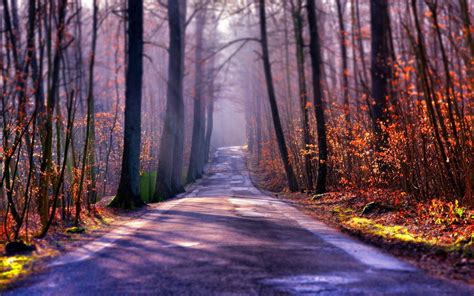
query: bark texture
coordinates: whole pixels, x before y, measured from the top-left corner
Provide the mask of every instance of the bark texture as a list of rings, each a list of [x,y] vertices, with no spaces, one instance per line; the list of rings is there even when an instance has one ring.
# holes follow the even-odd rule
[[[143,65],[143,0],[128,0],[128,15],[129,19],[128,38],[128,62],[126,76],[124,135],[124,145],[121,176],[117,194],[110,206],[130,209],[144,204],[140,197],[139,183],[141,136],[141,109],[142,87]]]
[[[165,121],[161,139],[162,143],[160,146],[156,185],[156,189],[153,201],[157,201],[169,198],[173,196],[177,193],[183,191],[182,178],[183,153],[184,143],[184,114],[183,91],[184,65],[184,28],[185,5],[184,1],[168,0],[168,7],[169,37],[170,42],[169,51],[167,98]]]
[[[310,52],[312,68],[313,91],[317,130],[318,154],[318,169],[316,189],[316,193],[321,194],[326,192],[327,163],[328,155],[325,120],[325,112],[323,104],[323,95],[321,81],[321,63],[322,65],[319,37],[318,27],[317,23],[315,1],[313,0],[308,0],[307,5],[308,19],[310,35]]]

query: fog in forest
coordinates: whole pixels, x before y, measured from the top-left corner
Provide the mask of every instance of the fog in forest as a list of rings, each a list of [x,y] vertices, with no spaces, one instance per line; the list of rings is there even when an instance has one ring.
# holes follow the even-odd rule
[[[222,99],[216,102],[214,117],[214,121],[215,125],[213,133],[211,145],[214,147],[239,146],[247,145],[245,126],[245,115],[240,104],[236,103],[230,98],[228,99]]]

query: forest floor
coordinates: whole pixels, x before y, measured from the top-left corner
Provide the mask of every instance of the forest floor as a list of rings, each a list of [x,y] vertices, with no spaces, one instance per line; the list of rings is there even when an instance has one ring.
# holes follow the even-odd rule
[[[89,212],[82,213],[82,222],[79,228],[73,227],[71,223],[61,223],[53,224],[49,231],[47,236],[43,239],[31,238],[31,233],[28,243],[34,245],[36,249],[30,256],[24,255],[10,256],[0,255],[0,291],[4,288],[8,287],[32,273],[40,271],[49,260],[78,248],[104,235],[119,226],[127,223],[134,219],[143,215],[149,211],[150,206],[144,207],[138,210],[130,211],[110,208],[106,206],[110,202],[111,197],[100,200]],[[4,249],[6,241],[0,241],[0,250]],[[0,225],[3,232],[3,225]],[[4,234],[0,236],[4,239]]]
[[[274,182],[275,175],[266,173],[248,161],[253,181],[257,187],[270,193],[276,197],[289,202],[306,214],[324,222],[342,231],[383,249],[396,256],[411,262],[432,275],[456,280],[460,280],[470,284],[474,284],[474,210],[461,207],[457,202],[445,203],[435,199],[427,202],[413,202],[413,198],[402,192],[383,189],[371,189],[363,190],[357,189],[334,192],[316,196],[308,193],[298,193],[280,192],[281,187],[277,185],[285,182]]]

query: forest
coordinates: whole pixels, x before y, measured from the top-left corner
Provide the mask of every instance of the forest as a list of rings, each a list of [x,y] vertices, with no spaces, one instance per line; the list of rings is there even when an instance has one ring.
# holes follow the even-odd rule
[[[474,0],[48,0],[1,0],[0,25],[0,145],[0,245],[22,244],[21,248],[47,248],[56,241],[108,226],[109,222],[190,193],[196,181],[203,183],[222,146],[241,146],[253,185],[298,205],[318,218],[384,248],[415,250],[409,256],[427,270],[442,261],[442,276],[474,282],[474,24]],[[3,260],[0,264],[0,284],[16,276]],[[435,259],[426,261],[424,254],[432,254]]]

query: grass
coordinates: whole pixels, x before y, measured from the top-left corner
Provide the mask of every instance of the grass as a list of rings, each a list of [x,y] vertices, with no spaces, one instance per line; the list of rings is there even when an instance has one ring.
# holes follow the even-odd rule
[[[363,233],[383,239],[387,241],[392,241],[398,243],[403,243],[421,246],[428,248],[433,248],[446,253],[458,252],[468,257],[473,257],[472,247],[474,240],[474,235],[469,238],[462,236],[450,243],[443,243],[439,240],[435,238],[430,238],[410,232],[408,228],[400,225],[396,225],[392,224],[388,225],[383,225],[376,222],[372,219],[352,216],[346,216],[340,221],[347,229]]]
[[[377,223],[371,219],[359,217],[352,217],[348,220],[343,222],[344,225],[350,228],[362,231],[369,234],[381,237],[387,239],[398,240],[403,242],[407,242],[422,243],[432,244],[432,241],[428,240],[424,240],[423,238],[414,234],[409,231],[406,227],[398,225],[384,225]]]
[[[75,227],[70,227],[65,230],[66,233],[74,234],[78,234],[83,233],[87,230],[83,227],[79,227],[73,226]]]
[[[18,277],[19,275],[26,274],[25,266],[33,260],[32,257],[28,256],[16,255],[18,256],[4,257],[0,257],[0,287],[4,286],[8,283],[14,278]]]

